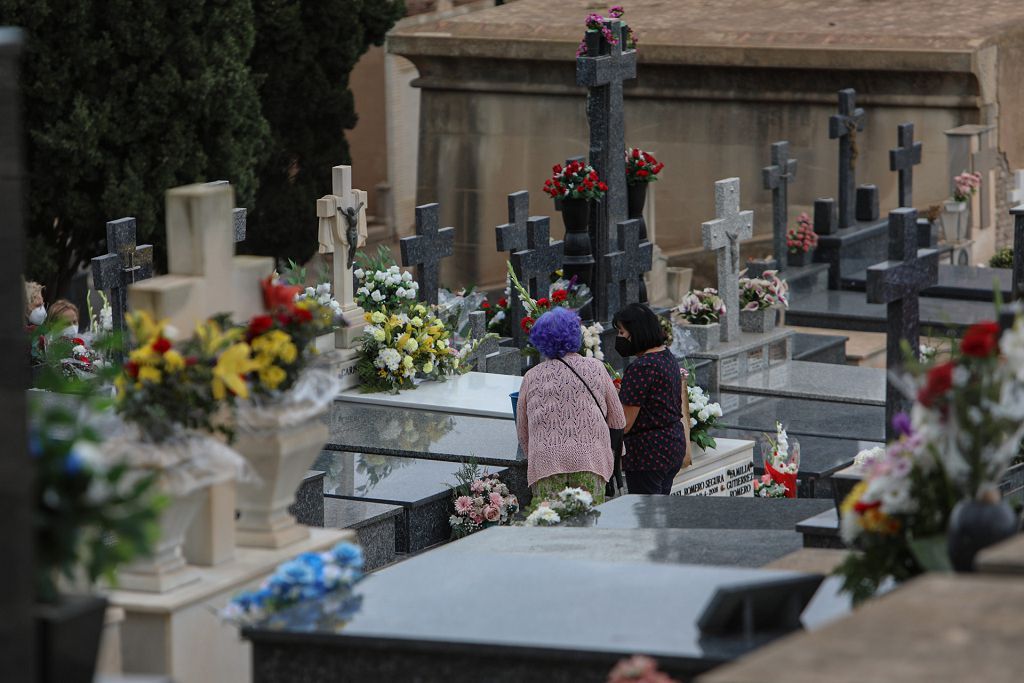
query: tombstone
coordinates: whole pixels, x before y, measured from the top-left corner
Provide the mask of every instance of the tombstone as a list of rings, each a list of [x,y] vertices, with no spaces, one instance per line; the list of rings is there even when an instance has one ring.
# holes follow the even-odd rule
[[[333,293],[341,307],[343,324],[334,332],[335,348],[339,356],[339,370],[344,389],[357,384],[356,357],[365,324],[363,309],[354,302],[354,289],[353,268],[356,249],[365,244],[367,233],[366,213],[367,191],[353,189],[351,183],[351,166],[339,165],[332,168],[332,193],[317,200],[319,253],[332,253]]]
[[[914,140],[914,123],[903,123],[898,125],[898,146],[890,151],[889,157],[890,163],[890,170],[898,172],[899,207],[913,207],[913,166],[920,164],[922,160],[922,143]]]
[[[872,184],[866,184],[858,187],[856,195],[856,211],[855,213],[857,221],[866,222],[873,222],[879,219],[880,212],[878,187]]]
[[[128,337],[125,316],[127,312],[127,290],[130,285],[153,277],[153,245],[136,245],[136,220],[132,216],[108,222],[106,228],[108,254],[91,259],[94,287],[108,292],[111,307],[113,332],[122,335],[122,357],[126,354],[130,341]]]
[[[887,367],[890,373],[895,372],[902,364],[901,342],[906,340],[916,355],[919,348],[919,329],[920,325],[919,302],[920,292],[938,283],[938,251],[930,249],[917,249],[917,210],[910,208],[898,208],[889,213],[889,242],[888,261],[867,268],[866,290],[868,303],[887,303]],[[895,438],[891,422],[894,414],[903,411],[909,412],[912,403],[889,380],[886,391],[886,439]]]
[[[529,193],[525,191],[519,191],[508,195],[508,210],[509,222],[495,227],[497,250],[511,254],[526,249],[528,245],[527,236],[527,222],[529,215]],[[511,337],[518,343],[522,334],[520,327],[520,322],[524,314],[522,304],[514,287],[510,287],[507,300]],[[521,273],[516,273],[517,277],[521,277]]]
[[[469,339],[474,340],[482,340],[473,352],[467,355],[465,362],[474,363],[474,369],[479,372],[488,372],[488,362],[492,356],[496,356],[500,349],[499,342],[496,337],[486,338],[487,332],[486,311],[474,311],[469,314]]]
[[[4,680],[14,683],[36,682],[36,661],[33,643],[37,627],[33,618],[34,588],[33,561],[35,494],[32,482],[32,465],[27,446],[26,390],[29,384],[29,371],[21,351],[25,344],[22,270],[25,263],[24,238],[24,182],[19,76],[22,33],[15,29],[0,28],[0,233],[8,266],[0,270],[0,282],[6,295],[0,303],[0,345],[11,352],[0,355],[0,394],[4,407],[0,420],[5,443],[0,491],[4,512],[0,517],[0,546],[6,561],[0,565],[0,575],[4,588],[0,595],[0,611],[4,616],[0,626],[0,657]]]
[[[439,206],[436,202],[416,207],[416,235],[400,239],[401,260],[404,267],[415,266],[416,278],[419,284],[419,292],[422,300],[431,305],[438,304],[438,291],[440,284],[440,260],[453,254],[455,231],[453,227],[439,228]]]
[[[613,314],[628,304],[640,302],[641,298],[640,284],[644,274],[650,270],[653,262],[653,247],[649,241],[641,239],[641,228],[639,219],[631,219],[618,223],[617,251],[605,255],[608,277],[606,299]]]
[[[550,241],[550,229],[548,217],[529,217],[527,224],[527,248],[512,254],[511,263],[521,284],[534,299],[548,296],[551,274],[562,267],[564,252],[564,241]]]
[[[972,154],[972,170],[981,175],[981,186],[978,192],[980,204],[980,228],[984,230],[995,226],[996,220],[997,190],[1001,160],[1001,154],[993,142],[996,128],[992,127],[979,135],[979,150]]]
[[[829,235],[834,233],[837,228],[837,219],[834,200],[831,198],[819,198],[814,200],[813,211],[813,221],[814,231],[819,235]]]
[[[771,165],[762,169],[763,189],[772,190],[773,249],[778,269],[783,271],[787,265],[788,248],[787,244],[788,228],[788,184],[795,178],[797,170],[797,160],[789,158],[789,141],[780,141],[771,144]]]
[[[743,211],[739,209],[740,182],[739,177],[716,181],[715,188],[716,219],[702,224],[702,241],[705,249],[717,252],[717,275],[718,290],[726,305],[726,315],[720,322],[720,340],[727,342],[739,338],[739,299],[738,288],[739,266],[739,241],[753,236],[753,212],[749,210]]]
[[[1012,275],[1012,301],[1019,301],[1024,291],[1024,203],[1013,208],[1010,212],[1014,219]]]
[[[586,282],[594,293],[593,314],[599,320],[610,320],[611,311],[600,286],[608,280],[606,270],[607,264],[602,257],[612,251],[611,247],[614,243],[616,226],[627,217],[627,196],[624,157],[625,150],[624,137],[623,81],[636,78],[636,49],[623,50],[627,34],[619,19],[608,18],[603,21],[611,35],[618,38],[613,45],[608,42],[601,31],[589,31],[585,32],[586,54],[577,58],[576,71],[576,84],[588,88],[587,112],[590,134],[589,162],[609,188],[606,195],[591,211],[590,230],[595,260],[592,282]]]
[[[856,90],[849,88],[838,91],[839,112],[829,118],[829,139],[839,139],[839,156],[838,160],[839,178],[838,201],[839,213],[839,229],[851,227],[855,222],[855,214],[856,162],[858,151],[856,140],[857,132],[863,131],[865,123],[864,109],[856,107]]]
[[[993,130],[993,126],[968,124],[944,131],[947,138],[947,152],[948,164],[947,168],[948,190],[950,196],[954,195],[955,187],[954,178],[963,172],[975,170],[975,155],[982,150],[989,132]],[[968,221],[964,238],[971,239],[976,237],[974,230],[985,223],[981,220],[981,197],[975,195],[968,201]],[[985,162],[985,154],[981,160]]]

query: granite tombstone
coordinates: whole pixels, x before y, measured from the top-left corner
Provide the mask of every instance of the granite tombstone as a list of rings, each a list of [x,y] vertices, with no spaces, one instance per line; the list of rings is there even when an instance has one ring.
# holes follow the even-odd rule
[[[440,260],[453,254],[455,233],[454,227],[439,228],[439,206],[436,202],[416,207],[416,235],[400,239],[401,262],[403,266],[415,266],[420,295],[425,302],[434,305],[438,304],[438,292],[440,284]]]
[[[97,289],[108,291],[110,300],[113,332],[121,334],[121,355],[126,353],[129,343],[125,318],[128,307],[127,293],[129,285],[153,277],[153,248],[150,244],[136,245],[136,220],[132,216],[108,222],[106,228],[108,253],[102,256],[96,257],[91,260],[94,285]]]
[[[898,125],[898,146],[890,151],[890,170],[898,172],[899,178],[899,207],[913,208],[913,167],[921,163],[922,159],[922,143],[914,140],[914,123],[903,123]]]
[[[717,251],[718,290],[726,305],[726,313],[720,322],[720,341],[731,341],[739,335],[739,298],[738,287],[739,265],[739,244],[741,240],[751,238],[753,229],[753,211],[740,211],[740,182],[739,177],[716,181],[715,188],[716,219],[702,224],[702,240],[705,249]]]
[[[788,224],[788,185],[796,176],[798,161],[789,157],[789,141],[779,141],[771,145],[771,165],[761,169],[764,188],[772,191],[773,250],[778,270],[786,269],[788,250],[787,244]]]
[[[533,298],[544,297],[548,295],[551,274],[562,267],[564,252],[564,244],[561,240],[552,242],[550,238],[550,227],[549,218],[533,216],[527,220],[527,248],[512,254],[511,264],[521,284]]]
[[[1012,263],[1012,300],[1018,301],[1024,291],[1024,203],[1013,208],[1010,212],[1014,218],[1013,258]]]
[[[839,181],[838,190],[839,228],[846,228],[854,225],[855,212],[854,197],[856,185],[857,133],[864,130],[865,113],[863,109],[856,107],[856,92],[852,87],[838,91],[839,111],[829,118],[829,139],[839,139]]]
[[[606,297],[610,312],[614,313],[626,305],[641,302],[641,284],[643,275],[651,269],[653,258],[653,246],[648,240],[641,240],[641,227],[639,219],[632,219],[618,223],[617,251],[605,255],[608,277]]]
[[[508,223],[495,227],[497,250],[511,254],[528,248],[529,193],[525,191],[520,191],[508,195]],[[522,335],[520,327],[520,322],[524,314],[523,306],[515,288],[510,288],[507,301],[508,305],[509,326],[512,339],[518,342]],[[516,276],[521,278],[522,274],[517,272]]]

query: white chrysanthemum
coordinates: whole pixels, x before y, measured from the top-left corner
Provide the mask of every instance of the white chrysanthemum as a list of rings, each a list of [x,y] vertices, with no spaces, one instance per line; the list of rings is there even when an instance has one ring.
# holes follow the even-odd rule
[[[410,337],[405,344],[404,349],[408,353],[414,353],[418,350],[419,346],[418,341],[414,338]]]
[[[397,370],[402,361],[401,353],[392,348],[388,347],[380,350],[374,363],[378,368],[385,368],[393,372]]]
[[[400,298],[404,298],[406,295],[406,290],[402,287],[398,287],[396,290],[395,294]]]
[[[385,297],[378,291],[372,291],[371,298],[373,301],[378,303],[384,300]]]
[[[374,274],[374,279],[379,282],[383,282],[387,279],[388,275],[386,271],[376,271]]]
[[[357,268],[353,273],[355,277],[359,280],[362,280],[365,276],[365,271],[361,268]]]
[[[885,454],[885,448],[881,446],[878,446],[873,448],[860,451],[854,458],[854,465],[861,466],[866,466],[872,464],[882,458]]]

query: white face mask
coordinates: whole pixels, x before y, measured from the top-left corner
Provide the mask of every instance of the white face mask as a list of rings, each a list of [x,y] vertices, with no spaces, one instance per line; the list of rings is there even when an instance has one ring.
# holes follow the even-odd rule
[[[28,319],[31,324],[37,326],[42,324],[45,320],[46,314],[46,310],[44,306],[40,305],[32,310],[29,314]]]
[[[61,334],[66,337],[73,337],[78,335],[79,329],[78,324],[70,325],[65,327]]]

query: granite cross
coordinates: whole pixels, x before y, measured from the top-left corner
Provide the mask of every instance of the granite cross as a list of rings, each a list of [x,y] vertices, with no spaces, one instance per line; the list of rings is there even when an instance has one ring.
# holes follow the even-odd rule
[[[988,131],[979,135],[980,150],[972,154],[972,161],[973,171],[981,175],[981,187],[979,191],[979,195],[981,230],[989,227],[995,222],[994,211],[994,194],[993,189],[997,184],[993,182],[992,173],[995,172],[997,179],[1001,159],[1001,155],[998,149],[990,144],[992,132]]]
[[[856,133],[864,129],[864,110],[855,106],[856,94],[854,89],[839,90],[839,112],[829,118],[829,139],[839,139],[839,189],[838,196],[840,229],[849,227],[855,223],[855,198],[856,178],[855,169],[857,154]]]
[[[532,298],[547,297],[549,292],[551,274],[562,267],[564,252],[564,241],[550,241],[550,232],[549,219],[545,217],[529,217],[528,222],[528,248],[514,253],[511,257],[511,264],[519,279],[521,285],[525,288]]]
[[[738,177],[715,182],[716,219],[702,224],[702,242],[705,249],[717,251],[717,272],[719,293],[725,303],[726,309],[725,317],[720,321],[720,340],[728,342],[736,338],[739,332],[739,301],[738,284],[740,259],[739,240],[750,238],[753,233],[753,214],[751,210],[739,211],[740,182]]]
[[[91,262],[94,285],[97,289],[109,291],[113,331],[122,335],[122,353],[128,349],[129,343],[126,333],[127,328],[125,318],[127,311],[129,285],[153,277],[153,245],[136,245],[136,218],[128,217],[109,222],[106,226],[108,254],[93,258]]]
[[[891,374],[901,365],[902,355],[901,343],[905,340],[916,355],[919,350],[919,292],[938,283],[938,251],[931,249],[918,249],[917,212],[914,208],[898,208],[889,213],[889,232],[888,261],[867,268],[866,290],[868,303],[887,303],[887,366]],[[889,381],[886,392],[886,439],[894,438],[892,418],[897,412],[909,411],[913,399],[908,398]]]
[[[610,310],[613,314],[626,305],[640,301],[640,286],[644,273],[651,270],[653,259],[653,245],[647,240],[641,241],[640,234],[641,228],[639,218],[619,222],[617,243],[618,251],[605,255],[609,280],[606,285],[608,290],[606,295]]]
[[[797,160],[789,158],[789,141],[780,141],[771,144],[771,165],[763,168],[762,173],[764,188],[772,191],[773,243],[773,248],[778,270],[786,269],[788,250],[787,242],[788,232],[788,184],[795,178],[797,170]]]
[[[469,338],[473,340],[480,340],[476,348],[467,356],[466,361],[475,363],[474,369],[479,372],[487,372],[488,360],[500,351],[499,340],[495,335],[488,337],[486,317],[486,312],[477,310],[469,313]]]
[[[403,266],[415,266],[420,295],[427,304],[437,305],[438,301],[438,292],[440,284],[440,269],[441,259],[453,255],[455,232],[453,227],[439,228],[439,206],[436,202],[416,207],[416,235],[400,239],[401,260]]]
[[[1024,294],[1024,203],[1011,209],[1010,212],[1014,218],[1012,274],[1012,299],[1017,302]]]
[[[529,193],[525,191],[519,191],[508,195],[508,223],[496,227],[496,242],[498,251],[513,253],[527,248],[527,222],[529,215]],[[510,330],[512,338],[518,342],[521,334],[520,322],[524,314],[522,304],[517,293],[514,288],[510,288],[507,301]]]
[[[604,26],[616,41],[610,44],[602,31],[586,31],[585,36],[586,52],[577,58],[576,84],[588,88],[587,112],[590,134],[589,162],[608,186],[608,190],[603,200],[596,205],[591,213],[590,230],[595,260],[592,282],[587,282],[595,296],[593,313],[600,320],[608,320],[611,313],[601,291],[601,285],[607,281],[606,263],[602,257],[613,250],[616,225],[627,218],[627,206],[624,156],[625,150],[624,138],[623,81],[636,78],[637,55],[635,49],[623,49],[628,34],[619,19],[604,19]]]
[[[914,123],[903,123],[898,125],[898,147],[890,150],[889,156],[890,162],[890,170],[899,172],[899,207],[913,207],[912,193],[913,181],[913,166],[920,164],[922,160],[922,143],[914,140]]]

